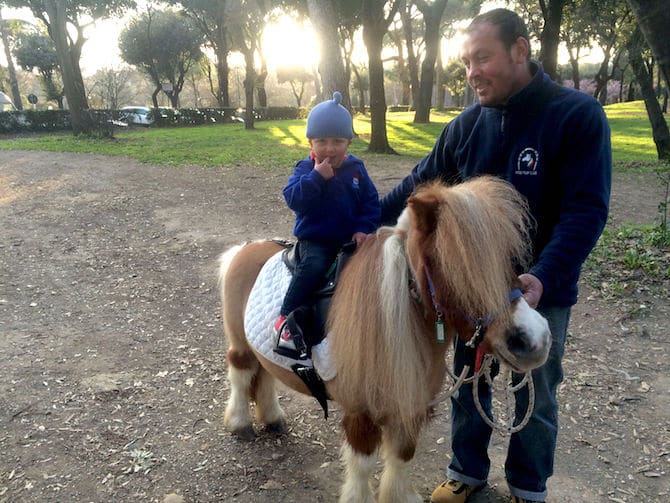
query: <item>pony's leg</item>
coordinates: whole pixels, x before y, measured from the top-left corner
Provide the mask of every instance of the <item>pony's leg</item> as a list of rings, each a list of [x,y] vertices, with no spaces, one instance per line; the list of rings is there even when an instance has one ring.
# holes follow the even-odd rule
[[[282,434],[288,431],[284,412],[279,403],[275,388],[275,379],[268,371],[261,367],[258,372],[253,382],[252,398],[256,404],[256,417],[259,422],[265,425],[267,430],[272,433]]]
[[[409,466],[415,452],[416,442],[402,429],[386,425],[383,430],[383,446],[384,468],[380,482],[379,503],[420,503],[424,501],[412,487],[409,476],[410,471]]]
[[[374,498],[370,482],[370,478],[375,467],[377,449],[381,441],[381,431],[368,416],[364,415],[345,414],[342,423],[346,439],[342,446],[341,455],[345,470],[345,481],[342,487],[339,503],[374,503]]]
[[[230,394],[227,404],[224,417],[224,424],[233,434],[245,440],[251,440],[255,438],[250,411],[250,405],[253,382],[256,375],[260,368],[260,364],[251,351],[242,351],[231,348],[227,351],[228,368],[228,378],[230,385]]]

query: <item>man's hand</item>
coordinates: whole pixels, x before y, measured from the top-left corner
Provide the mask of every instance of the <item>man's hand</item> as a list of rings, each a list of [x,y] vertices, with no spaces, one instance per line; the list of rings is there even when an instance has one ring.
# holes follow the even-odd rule
[[[352,236],[352,240],[356,242],[356,246],[357,248],[361,246],[366,239],[368,235],[362,232],[357,232]]]
[[[326,180],[328,180],[334,176],[335,172],[330,162],[327,158],[321,161],[315,158],[315,165],[314,169]]]
[[[519,279],[521,283],[521,289],[525,299],[531,308],[535,309],[539,303],[540,300],[543,293],[543,286],[540,280],[536,276],[526,273],[520,275]]]

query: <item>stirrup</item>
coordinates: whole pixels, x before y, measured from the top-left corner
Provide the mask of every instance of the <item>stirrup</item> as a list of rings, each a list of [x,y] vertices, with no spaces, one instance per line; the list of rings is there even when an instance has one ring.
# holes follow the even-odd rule
[[[302,332],[299,327],[294,324],[295,332],[287,326],[290,318],[287,317],[277,331],[278,336],[276,346],[273,350],[276,354],[297,360],[305,360],[309,358],[307,345],[306,346]],[[279,345],[281,341],[281,335],[285,329],[287,330],[296,349],[286,348]]]

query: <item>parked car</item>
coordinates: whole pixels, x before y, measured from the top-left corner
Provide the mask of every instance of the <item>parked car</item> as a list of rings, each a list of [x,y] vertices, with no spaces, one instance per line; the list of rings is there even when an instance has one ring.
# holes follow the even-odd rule
[[[143,125],[146,126],[153,124],[154,120],[153,116],[152,109],[144,106],[125,106],[120,109],[119,118],[129,124]]]
[[[13,104],[10,99],[5,93],[1,92],[0,93],[0,112],[5,111],[12,111],[16,110],[15,106]]]

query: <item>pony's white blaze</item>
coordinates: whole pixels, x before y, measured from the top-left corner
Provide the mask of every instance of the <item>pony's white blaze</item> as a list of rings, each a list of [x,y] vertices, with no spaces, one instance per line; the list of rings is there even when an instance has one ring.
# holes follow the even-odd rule
[[[494,350],[503,361],[524,372],[540,366],[546,361],[551,345],[551,334],[547,320],[539,313],[528,305],[522,296],[517,302],[514,311],[513,318],[515,334],[509,338],[516,339],[516,344],[511,344],[507,341],[502,341],[494,346]]]

